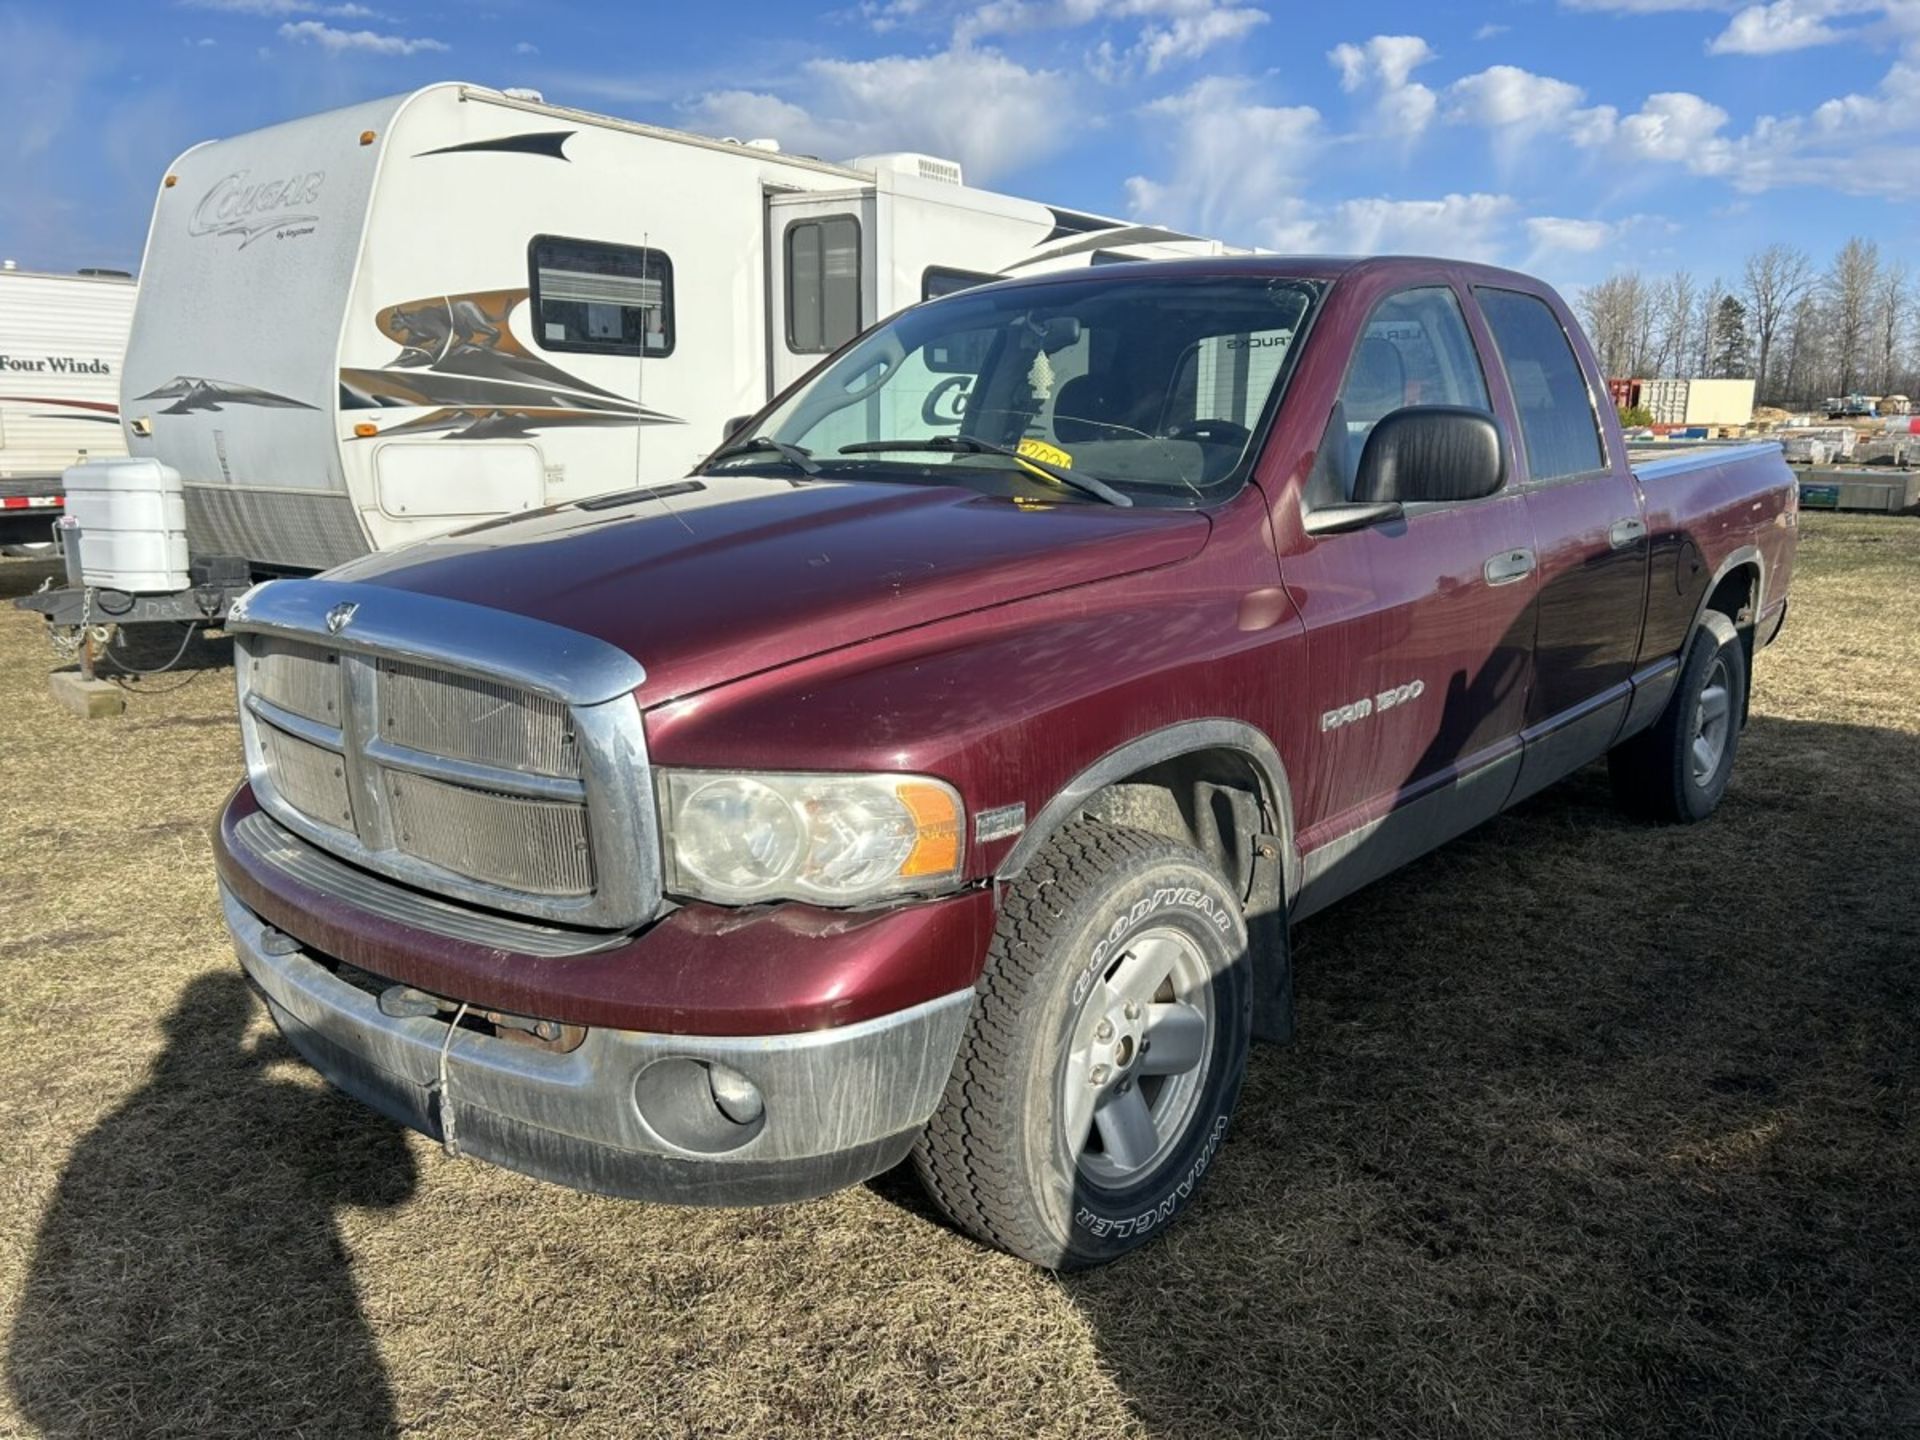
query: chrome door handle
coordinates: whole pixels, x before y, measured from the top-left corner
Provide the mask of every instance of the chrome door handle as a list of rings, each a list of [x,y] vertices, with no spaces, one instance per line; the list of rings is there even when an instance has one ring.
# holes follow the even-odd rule
[[[1616,550],[1631,548],[1647,535],[1647,525],[1635,516],[1615,521],[1609,531],[1610,546]]]
[[[1523,579],[1534,571],[1536,563],[1535,554],[1529,549],[1519,548],[1503,552],[1488,559],[1482,569],[1488,584],[1496,586],[1507,584]]]

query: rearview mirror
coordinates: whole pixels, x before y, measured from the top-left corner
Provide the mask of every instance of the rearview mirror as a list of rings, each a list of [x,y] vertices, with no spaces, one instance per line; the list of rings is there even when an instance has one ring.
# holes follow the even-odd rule
[[[722,443],[729,441],[742,431],[753,418],[753,414],[744,414],[729,418],[723,424]]]
[[[1388,413],[1374,425],[1361,455],[1352,498],[1356,504],[1379,505],[1472,500],[1497,493],[1506,480],[1506,455],[1499,428],[1489,412],[1464,407],[1431,405],[1407,407]]]

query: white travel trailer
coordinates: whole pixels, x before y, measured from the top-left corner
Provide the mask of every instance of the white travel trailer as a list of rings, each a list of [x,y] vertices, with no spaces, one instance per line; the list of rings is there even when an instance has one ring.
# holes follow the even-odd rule
[[[149,235],[123,393],[134,455],[156,457],[184,477],[188,536],[195,555],[241,557],[255,570],[313,570],[483,518],[680,477],[720,440],[726,418],[754,410],[865,326],[907,304],[1004,275],[1114,260],[1223,252],[1217,243],[969,188],[954,162],[913,154],[876,155],[838,164],[781,152],[776,142],[718,140],[547,105],[531,94],[444,84],[206,144],[184,153],[163,180]]]
[[[134,279],[120,272],[42,273],[17,269],[9,262],[0,271],[0,480],[58,477],[67,467],[90,458],[110,458],[127,454],[119,421],[121,370],[135,303]]]

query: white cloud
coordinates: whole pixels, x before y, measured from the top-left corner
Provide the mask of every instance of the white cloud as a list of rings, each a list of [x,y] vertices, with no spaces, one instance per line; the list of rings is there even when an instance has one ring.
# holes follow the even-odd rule
[[[1551,252],[1590,253],[1603,247],[1617,235],[1618,227],[1613,223],[1601,220],[1543,216],[1526,219],[1525,227],[1536,255]]]
[[[540,51],[538,46],[528,41],[519,41],[514,48],[514,54],[527,56],[538,55]]]
[[[1555,128],[1567,119],[1584,98],[1584,92],[1574,84],[1502,63],[1455,81],[1447,89],[1447,119],[1460,123],[1472,123],[1486,128],[1535,132]]]
[[[1244,0],[984,0],[862,0],[855,13],[877,34],[913,25],[925,29],[948,23],[953,50],[1026,33],[1101,27],[1105,32],[1088,56],[1089,67],[1099,79],[1114,81],[1189,61],[1243,37],[1268,20],[1267,12]]]
[[[1251,7],[1226,6],[1173,17],[1168,23],[1144,27],[1132,51],[1142,59],[1147,74],[1156,73],[1169,64],[1197,58],[1218,45],[1241,38],[1270,18],[1265,12]]]
[[[1249,101],[1245,80],[1213,75],[1144,108],[1171,161],[1171,172],[1165,180],[1134,176],[1127,181],[1130,211],[1140,219],[1189,227],[1222,239],[1250,241],[1293,201],[1302,175],[1317,151],[1321,116],[1309,106],[1277,107]]]
[[[313,42],[332,55],[352,51],[390,56],[407,56],[423,52],[444,52],[450,48],[446,43],[432,38],[411,38],[394,35],[384,35],[365,30],[348,31],[335,28],[318,21],[309,20],[282,24],[279,28],[280,38],[297,43]]]
[[[1474,41],[1484,41],[1492,39],[1509,32],[1511,27],[1505,24],[1493,22],[1483,24],[1476,29],[1473,35]]]
[[[1761,55],[1774,54],[1838,42],[1848,37],[1827,24],[1834,7],[1802,0],[1775,0],[1771,3],[1749,5],[1733,16],[1724,30],[1709,43],[1709,54]]]
[[[1068,82],[1059,72],[1031,70],[990,49],[957,48],[927,56],[888,56],[866,61],[814,60],[802,65],[795,93],[805,96],[804,105],[774,94],[740,90],[711,91],[690,104],[688,121],[707,133],[776,137],[788,148],[832,158],[882,150],[917,149],[961,161],[970,182],[979,183],[1055,152],[1084,133],[1084,127],[1068,118],[1057,101]]]
[[[1497,260],[1504,252],[1519,206],[1510,195],[1475,192],[1469,194],[1451,193],[1436,199],[1397,199],[1386,197],[1349,199],[1333,206],[1325,218],[1314,222],[1318,249],[1346,254],[1418,253],[1473,260]]]
[[[1327,57],[1339,72],[1341,88],[1350,93],[1370,88],[1375,92],[1374,113],[1377,130],[1410,141],[1424,131],[1438,107],[1437,98],[1430,88],[1409,78],[1414,70],[1436,58],[1436,53],[1424,38],[1410,35],[1375,35],[1361,45],[1343,43],[1330,50]]]

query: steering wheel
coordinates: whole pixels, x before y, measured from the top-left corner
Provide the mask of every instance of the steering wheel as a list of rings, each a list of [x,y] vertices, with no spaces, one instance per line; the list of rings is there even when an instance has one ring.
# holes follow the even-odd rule
[[[1210,444],[1243,446],[1251,439],[1251,431],[1246,427],[1224,419],[1198,419],[1179,423],[1167,431],[1167,438],[1187,440]]]

